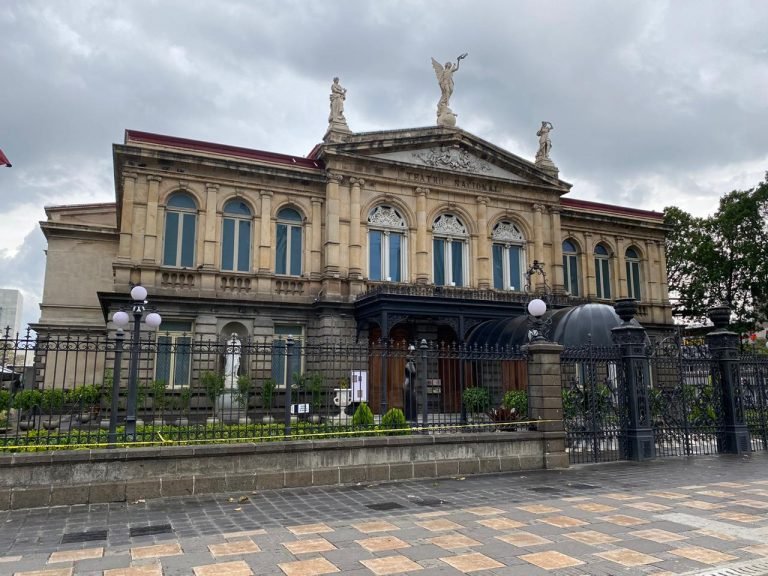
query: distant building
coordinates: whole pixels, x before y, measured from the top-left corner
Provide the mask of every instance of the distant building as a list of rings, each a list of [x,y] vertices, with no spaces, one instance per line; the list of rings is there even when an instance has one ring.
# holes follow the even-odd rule
[[[4,337],[6,328],[10,327],[12,337],[21,331],[21,322],[23,310],[23,299],[20,291],[13,289],[0,289],[0,337]]]

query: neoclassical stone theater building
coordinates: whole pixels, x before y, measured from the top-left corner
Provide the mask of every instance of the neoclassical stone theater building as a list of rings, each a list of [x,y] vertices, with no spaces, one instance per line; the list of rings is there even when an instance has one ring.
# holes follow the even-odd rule
[[[115,196],[114,203],[49,207],[42,229],[48,241],[46,279],[38,331],[73,331],[107,334],[112,312],[126,305],[131,286],[140,283],[148,290],[150,303],[163,315],[162,333],[171,339],[195,337],[225,338],[236,331],[241,339],[293,336],[309,340],[397,338],[465,342],[479,322],[522,315],[531,291],[544,289],[541,275],[534,275],[528,288],[525,273],[535,260],[543,264],[553,308],[632,297],[639,301],[638,320],[650,330],[662,330],[671,324],[664,249],[665,227],[660,213],[569,198],[571,185],[561,179],[546,150],[531,162],[451,125],[353,134],[334,109],[327,135],[305,158],[129,130],[122,144],[113,145]]]

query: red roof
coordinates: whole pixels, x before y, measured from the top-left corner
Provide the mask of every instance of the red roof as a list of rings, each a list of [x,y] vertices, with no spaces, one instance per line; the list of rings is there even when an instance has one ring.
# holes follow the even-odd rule
[[[654,211],[631,208],[582,200],[570,198],[561,198],[561,206],[577,209],[582,209],[592,211],[599,211],[630,216],[661,220],[665,219],[663,213]]]
[[[125,130],[125,144],[141,142],[199,152],[217,154],[293,166],[317,170],[323,169],[322,162],[311,159],[264,151],[182,138],[131,130]]]

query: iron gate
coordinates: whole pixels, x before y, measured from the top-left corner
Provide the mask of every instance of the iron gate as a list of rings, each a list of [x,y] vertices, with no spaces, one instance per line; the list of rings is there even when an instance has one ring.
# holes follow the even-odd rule
[[[751,450],[768,450],[768,356],[751,354],[740,355],[739,374],[745,422],[750,432]]]
[[[649,401],[657,457],[697,455],[718,453],[718,432],[723,429],[723,417],[720,373],[705,344],[689,344],[677,334],[652,345],[650,349],[651,375],[651,386],[649,392]]]
[[[624,376],[620,361],[620,350],[617,346],[603,347],[588,346],[564,349],[561,355],[561,373],[564,421],[566,433],[566,449],[571,463],[602,462],[625,459],[627,451],[625,430],[627,420]]]

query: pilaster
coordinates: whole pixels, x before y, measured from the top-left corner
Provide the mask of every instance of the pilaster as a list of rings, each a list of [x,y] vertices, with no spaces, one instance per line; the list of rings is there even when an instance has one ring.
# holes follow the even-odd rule
[[[130,260],[133,224],[134,218],[134,201],[137,173],[130,171],[123,171],[123,194],[121,208],[120,237],[118,252],[118,260]]]
[[[533,204],[534,248],[534,260],[538,260],[540,262],[544,262],[543,239],[542,213],[544,209],[544,205],[540,204]]]
[[[204,244],[203,247],[203,265],[205,269],[215,269],[217,238],[216,232],[217,216],[217,205],[219,185],[206,182],[206,198],[205,215],[203,229]]]
[[[417,227],[416,236],[416,284],[425,284],[429,283],[430,277],[429,252],[427,246],[427,219],[426,212],[427,204],[426,200],[429,193],[429,188],[420,187],[415,189],[416,195],[416,223]]]
[[[335,278],[339,279],[340,271],[340,224],[339,220],[340,212],[340,184],[343,180],[343,176],[329,172],[326,188],[325,223],[325,240],[324,249],[325,263],[323,272],[326,277]]]
[[[151,175],[147,177],[148,183],[148,191],[146,215],[145,238],[144,242],[143,259],[144,263],[152,263],[156,262],[156,243],[159,232],[158,221],[158,207],[159,185],[163,179],[159,176],[155,176]]]
[[[311,197],[312,210],[311,231],[310,230],[311,240],[311,259],[310,278],[314,280],[320,280],[322,273],[322,215],[323,199],[319,197]]]
[[[271,250],[272,246],[271,237],[271,202],[273,195],[273,191],[264,190],[260,191],[261,206],[260,223],[259,260],[259,273],[268,273],[272,271],[271,260]]]
[[[617,289],[618,298],[627,298],[628,296],[626,272],[624,238],[621,236],[615,236],[616,252],[616,267],[614,275],[618,284]]]
[[[560,209],[557,207],[552,207],[550,211],[552,235],[552,254],[553,258],[551,267],[552,273],[552,287],[555,292],[559,293],[564,291],[564,275],[562,262],[563,258],[562,251],[562,239]]]
[[[361,252],[361,236],[362,234],[360,216],[360,195],[361,189],[365,184],[365,180],[358,178],[351,178],[350,207],[350,242],[349,275],[351,279],[362,279],[363,275]]]
[[[596,291],[595,269],[594,254],[594,244],[591,233],[588,232],[584,234],[584,248],[583,252],[585,260],[584,264],[585,276],[586,276],[582,294],[589,297],[596,297]]]

